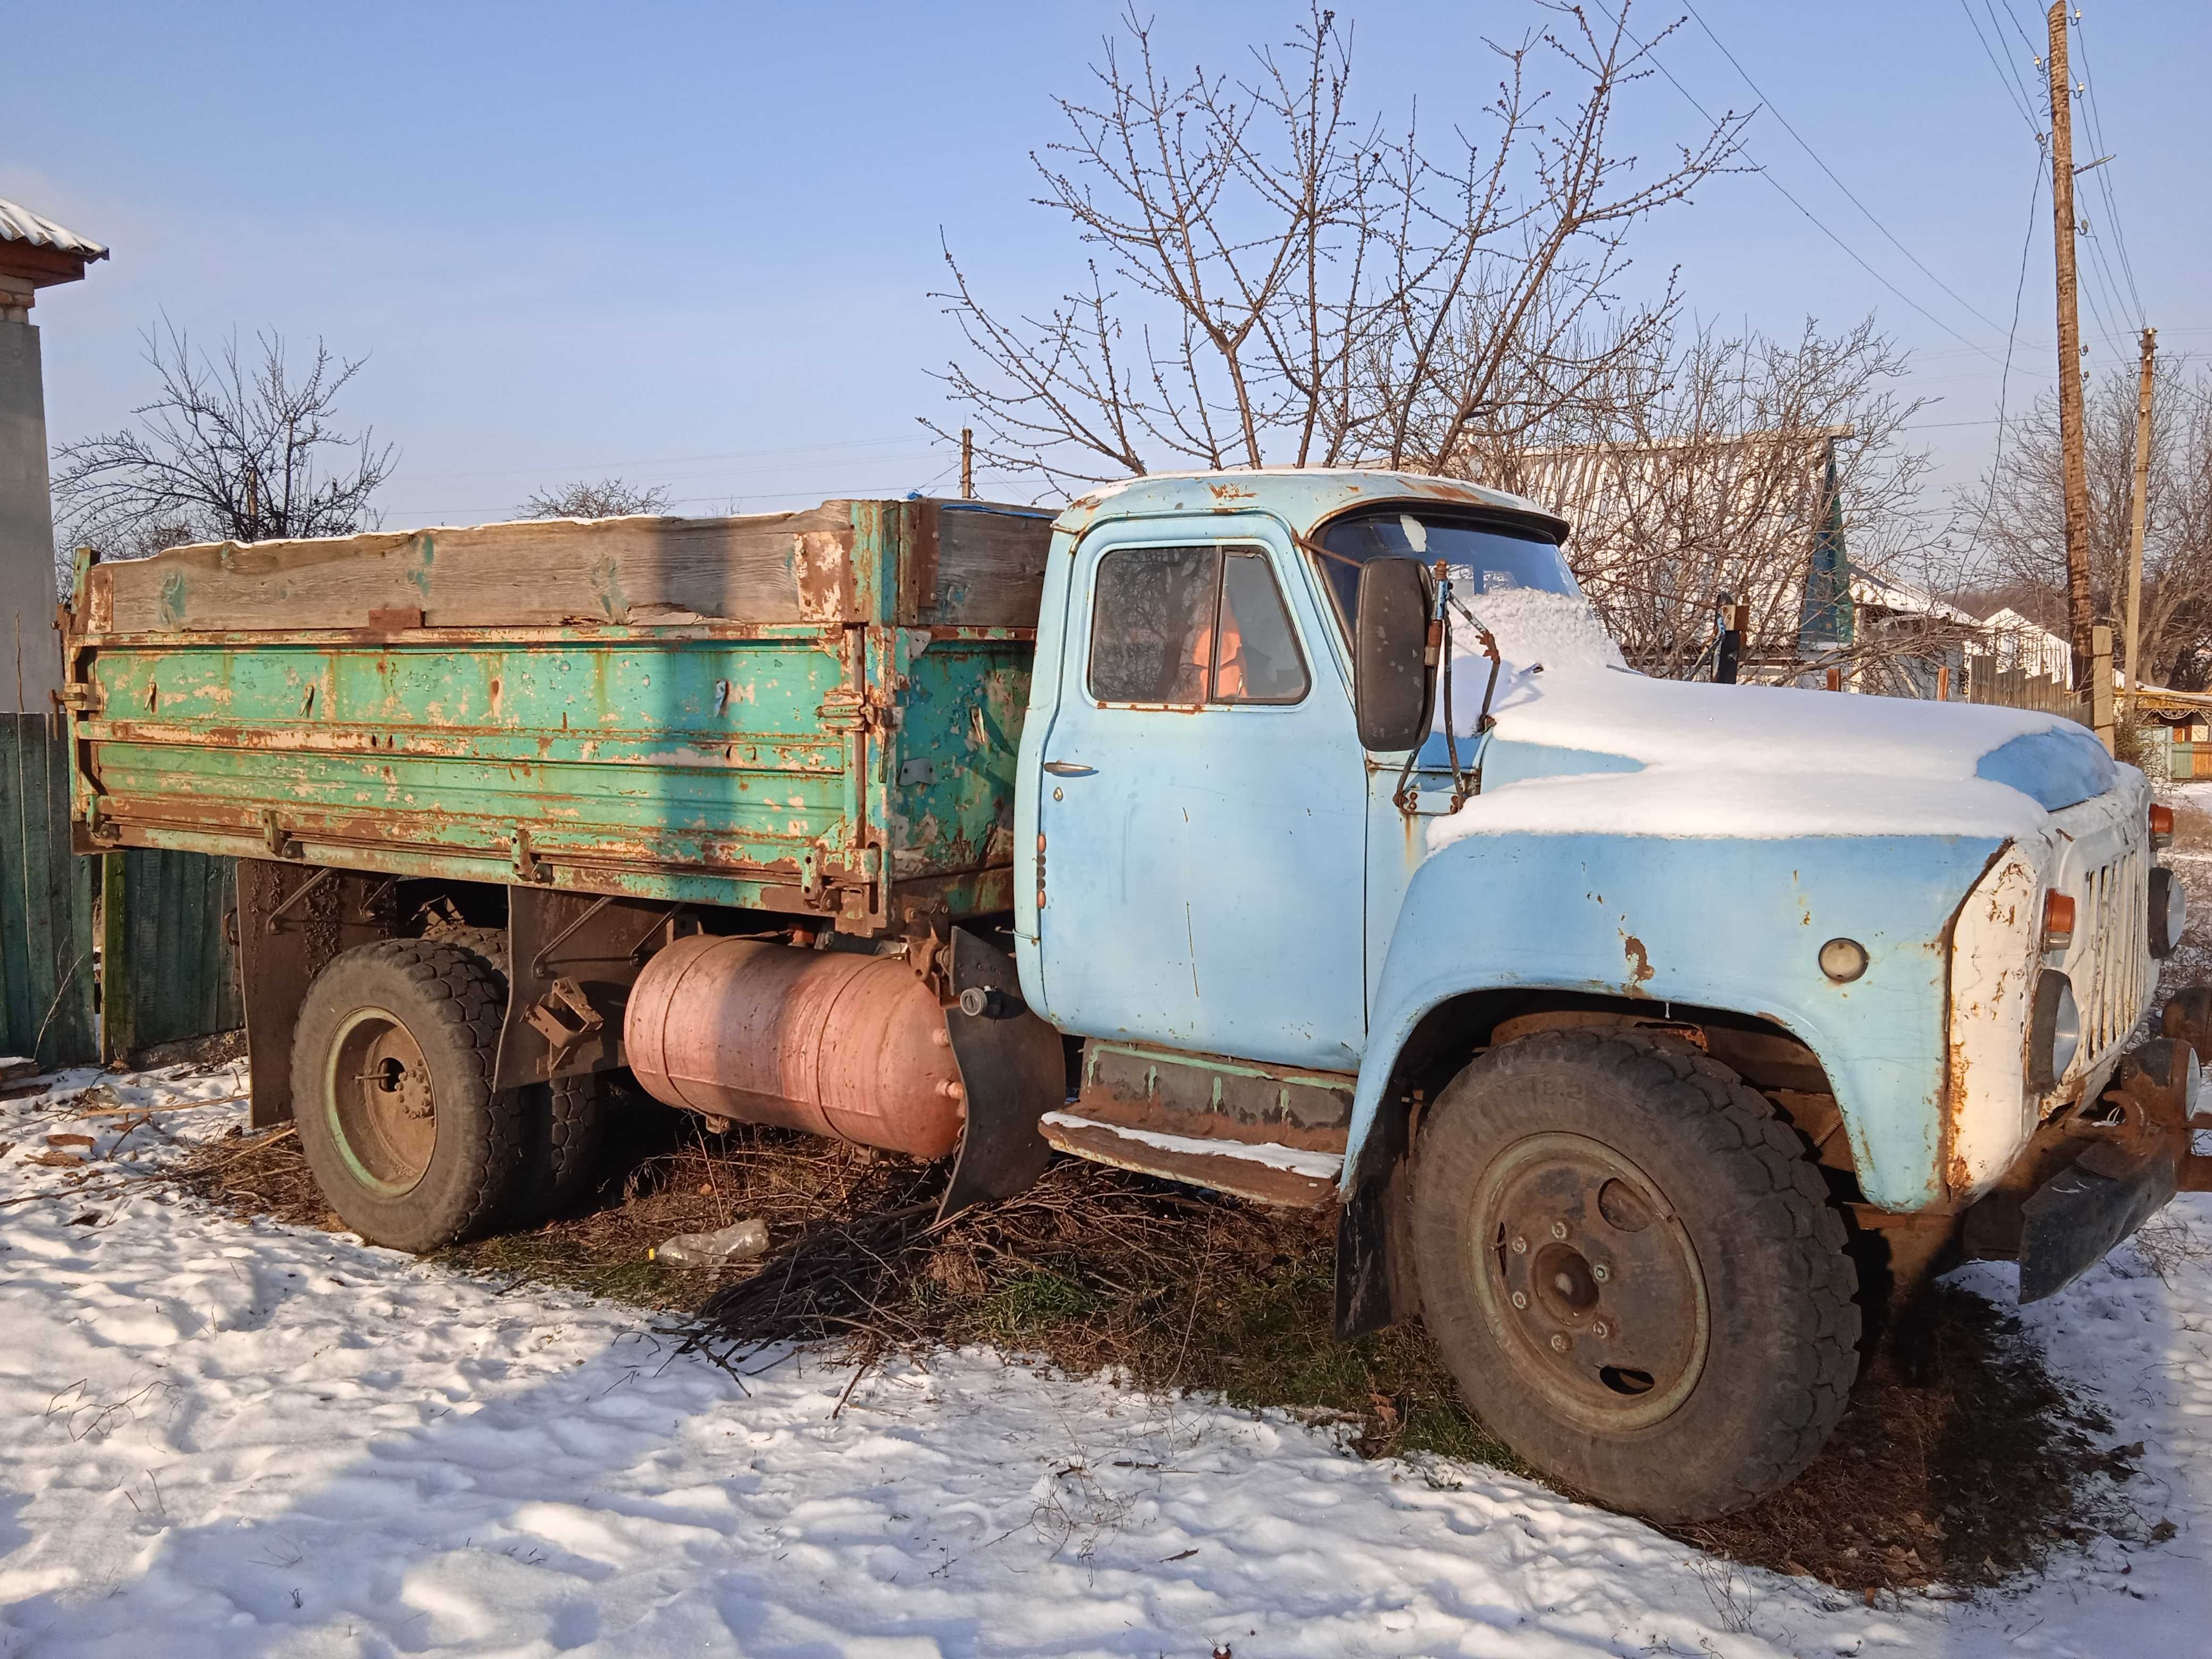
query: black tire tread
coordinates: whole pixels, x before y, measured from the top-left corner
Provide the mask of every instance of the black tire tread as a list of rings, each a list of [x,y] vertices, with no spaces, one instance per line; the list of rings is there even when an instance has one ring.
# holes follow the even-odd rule
[[[392,971],[437,1011],[436,1017],[459,1037],[464,1070],[456,1098],[453,1078],[447,1078],[439,1110],[459,1121],[479,1117],[483,1133],[454,1139],[450,1146],[462,1160],[459,1201],[428,1220],[435,1237],[400,1246],[420,1250],[477,1236],[494,1224],[507,1201],[521,1158],[522,1115],[513,1091],[499,1095],[491,1086],[506,1005],[505,987],[478,953],[446,939],[396,939],[361,945],[332,959],[310,990],[299,1022],[305,1031],[327,986],[341,988],[331,996],[344,995],[348,981],[364,968]],[[295,1097],[313,1099],[313,1070],[321,1058],[307,1045],[295,1045]],[[327,1198],[332,1194],[318,1170]]]
[[[1524,1062],[1570,1060],[1603,1067],[1664,1109],[1713,1171],[1715,1194],[1735,1194],[1784,1267],[1798,1328],[1788,1333],[1796,1372],[1751,1443],[1733,1449],[1731,1490],[1698,1506],[1705,1516],[1723,1513],[1777,1490],[1811,1462],[1843,1415],[1857,1370],[1861,1322],[1856,1270],[1846,1250],[1846,1230],[1804,1145],[1777,1115],[1768,1100],[1683,1038],[1627,1027],[1538,1032],[1473,1061],[1459,1077],[1508,1075]],[[1453,1085],[1446,1086],[1424,1128],[1425,1141],[1451,1101]]]

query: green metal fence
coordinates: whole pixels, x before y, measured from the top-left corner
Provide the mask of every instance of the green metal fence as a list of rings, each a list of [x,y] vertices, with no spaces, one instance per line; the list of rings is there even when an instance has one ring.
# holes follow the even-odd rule
[[[161,1043],[237,1029],[243,1022],[229,916],[235,905],[235,860],[189,853],[133,849],[102,855],[101,1046],[104,1057],[114,1060]]]
[[[228,917],[235,907],[235,860],[187,853],[139,849],[82,859],[70,851],[69,745],[65,733],[46,716],[0,714],[0,1056],[29,1056],[48,1068],[125,1058],[161,1043],[237,1029],[243,1022]]]
[[[70,854],[69,833],[69,744],[58,722],[37,714],[0,714],[0,1054],[33,1057],[47,1067],[91,1062],[100,1053],[94,1006],[93,862]]]

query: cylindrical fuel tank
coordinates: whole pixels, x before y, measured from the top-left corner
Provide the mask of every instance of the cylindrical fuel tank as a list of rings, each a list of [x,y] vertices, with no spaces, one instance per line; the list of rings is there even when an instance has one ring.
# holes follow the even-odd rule
[[[623,1032],[628,1060],[641,1086],[665,1103],[736,1121],[776,1125],[927,1158],[944,1156],[957,1145],[964,1119],[964,1097],[942,1009],[923,981],[901,959],[807,949],[745,938],[691,935],[673,942],[647,962],[629,994]]]

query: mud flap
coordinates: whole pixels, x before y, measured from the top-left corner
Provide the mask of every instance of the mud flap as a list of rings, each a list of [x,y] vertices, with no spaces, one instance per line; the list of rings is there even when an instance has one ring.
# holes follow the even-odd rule
[[[1026,1188],[1042,1174],[1053,1152],[1036,1127],[1040,1116],[1066,1103],[1066,1073],[1061,1036],[1023,1002],[1014,961],[966,930],[955,928],[951,935],[950,971],[955,1003],[945,1010],[947,1026],[965,1094],[965,1124],[952,1175],[939,1209],[940,1219],[979,1202],[1006,1198]]]

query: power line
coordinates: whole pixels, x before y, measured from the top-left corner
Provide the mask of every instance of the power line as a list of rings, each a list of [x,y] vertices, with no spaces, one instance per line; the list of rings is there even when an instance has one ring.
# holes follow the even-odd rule
[[[2009,380],[2011,376],[2013,349],[2008,343],[2003,373],[2000,383],[1996,441],[1990,467],[1988,489],[1978,520],[1969,540],[1979,538],[1991,514],[2008,434]],[[2047,157],[2039,149],[2037,166],[2031,184],[2031,195],[2021,252],[2013,313],[2013,325],[2015,336],[2024,295],[2026,276],[2038,221],[2041,190],[2048,163]]]
[[[1999,361],[1993,353],[1979,346],[1933,313],[1868,263],[1851,246],[1832,230],[1764,167],[1754,165],[1754,170],[1832,243],[1871,277],[1949,337],[1995,363]],[[1662,74],[1707,122],[1720,125],[1645,44],[1627,30],[1622,19],[1615,15],[1605,0],[1596,0],[1599,7],[1628,40],[1648,55]]]
[[[1686,11],[1784,128],[1828,178],[1898,251],[1948,296],[1978,320],[1994,330],[2000,326],[1964,299],[1899,240],[1800,134],[1773,100],[1760,88],[1692,5],[1686,5]]]
[[[2037,42],[2032,39],[2020,22],[2010,3],[2010,0],[2007,0],[2004,9],[2006,20],[2010,22],[2014,30],[2020,36],[2024,46],[2027,48],[2033,61],[2040,67],[2042,61],[2041,51]]]
[[[2007,75],[2018,89],[2021,104],[2029,112],[2030,126],[2040,142],[2043,130],[2034,122],[2032,112],[2037,105],[2037,97],[2026,76],[2017,67],[2017,60],[2011,59],[2008,54],[2003,58],[2002,65]],[[1996,36],[2001,46],[2002,30],[1996,20],[1994,0],[1983,0],[1984,12],[1990,18],[1992,33]],[[2039,65],[2040,60],[2030,42],[2027,54],[2033,64]],[[2016,18],[2012,20],[2016,33],[2021,33]]]
[[[2137,289],[2117,203],[2116,191],[2107,167],[2098,167],[2098,184],[2115,243],[2138,327],[2147,326],[2147,314]],[[2111,154],[2104,135],[2094,75],[2087,61],[2087,32],[2078,17],[2075,27],[2081,54],[2084,94],[2092,140],[2100,155]]]
[[[2024,100],[2017,88],[2016,71],[2008,73],[1985,35],[1967,0],[1960,0],[1960,4],[2006,92],[2008,99],[2027,124],[2032,134],[2040,135],[2032,112],[2032,104]]]

